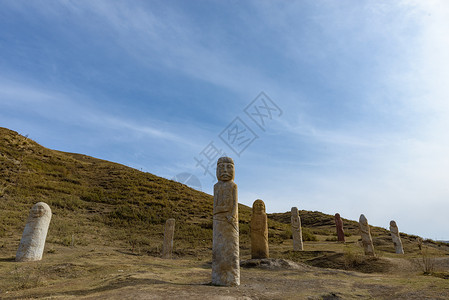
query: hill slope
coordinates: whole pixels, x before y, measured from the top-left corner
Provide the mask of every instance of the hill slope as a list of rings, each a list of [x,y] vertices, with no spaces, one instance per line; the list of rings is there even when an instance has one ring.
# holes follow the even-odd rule
[[[415,236],[402,235],[406,255],[396,255],[388,231],[378,227],[371,227],[377,257],[365,257],[360,246],[357,222],[343,219],[347,240],[345,244],[337,243],[333,216],[318,212],[300,211],[303,227],[304,251],[292,252],[290,212],[268,214],[270,256],[275,259],[286,258],[299,262],[298,269],[282,269],[267,270],[242,268],[242,285],[237,288],[217,288],[209,285],[212,238],[212,196],[192,189],[182,184],[118,164],[78,154],[66,153],[45,148],[31,140],[5,128],[0,128],[0,279],[0,298],[15,299],[54,297],[75,299],[172,298],[203,298],[228,297],[286,298],[341,299],[333,297],[338,294],[344,299],[359,298],[389,298],[409,293],[403,299],[421,299],[426,298],[445,299],[449,266],[449,246],[427,240],[420,255]],[[14,258],[30,207],[39,200],[50,204],[53,212],[43,260],[38,262],[14,263]],[[163,237],[163,226],[167,218],[176,218],[174,260],[158,259]],[[240,256],[242,260],[250,258],[249,226],[251,209],[239,204]],[[430,276],[423,276],[416,273],[436,264],[440,268]],[[322,267],[345,270],[329,270]],[[171,298],[166,291],[172,291]]]
[[[118,164],[79,154],[67,153],[48,149],[21,135],[5,128],[0,128],[0,217],[1,221],[0,237],[10,236],[19,239],[30,208],[36,202],[43,201],[49,204],[53,212],[53,216],[47,241],[66,245],[72,243],[72,239],[79,245],[92,243],[101,238],[103,243],[121,241],[128,243],[131,248],[139,248],[151,253],[157,251],[160,243],[152,240],[161,240],[163,225],[168,218],[176,218],[176,229],[177,251],[181,254],[189,249],[201,247],[206,248],[211,247],[212,227],[211,217],[213,201],[213,196],[192,189],[180,183],[146,173]],[[248,232],[250,210],[247,206],[239,205],[239,209],[242,233]],[[277,227],[284,227],[279,223]]]
[[[53,216],[47,240],[50,243],[65,245],[112,244],[125,246],[134,251],[158,254],[162,240],[163,225],[168,218],[176,218],[176,234],[175,248],[178,255],[196,255],[207,252],[211,248],[212,236],[212,214],[213,197],[176,182],[118,164],[80,154],[67,153],[48,149],[17,133],[5,128],[0,128],[0,216],[1,222],[0,237],[6,238],[3,243],[17,244],[20,239],[24,224],[30,208],[36,202],[43,201],[49,204],[53,212]],[[319,212],[300,211],[303,227],[304,240],[335,241],[335,233],[333,217]],[[291,238],[290,221],[290,213],[269,214],[269,227],[270,245],[280,245]],[[241,247],[244,251],[249,249],[249,225],[251,210],[248,206],[239,204],[239,210]],[[372,227],[375,246],[390,253],[394,251],[388,231],[382,228]],[[344,220],[346,234],[354,236],[358,235],[358,224],[354,221]],[[416,245],[416,236],[404,236],[404,244],[408,251],[418,251]]]

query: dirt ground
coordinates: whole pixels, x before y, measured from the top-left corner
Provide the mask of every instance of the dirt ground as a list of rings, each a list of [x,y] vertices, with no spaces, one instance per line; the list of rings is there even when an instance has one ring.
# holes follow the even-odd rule
[[[160,299],[449,299],[449,280],[432,276],[425,276],[409,258],[383,257],[382,262],[391,265],[387,273],[364,273],[353,271],[314,267],[309,265],[279,259],[260,266],[244,267],[242,262],[241,275],[241,285],[237,287],[218,287],[210,285],[211,270],[210,259],[207,255],[187,258],[163,259],[146,255],[139,255],[112,248],[85,247],[77,248],[63,247],[52,249],[52,253],[45,253],[45,259],[40,262],[28,263],[16,263],[11,256],[0,255],[0,299],[7,299]],[[436,259],[440,271],[449,272],[449,256]]]

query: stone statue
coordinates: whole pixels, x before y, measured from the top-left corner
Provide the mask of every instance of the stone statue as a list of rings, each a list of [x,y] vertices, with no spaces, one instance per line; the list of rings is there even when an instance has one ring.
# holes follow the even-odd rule
[[[391,221],[390,222],[390,230],[391,234],[395,249],[395,253],[400,254],[404,254],[403,248],[399,232],[398,227],[395,221],[393,220]]]
[[[337,235],[337,240],[344,243],[345,241],[345,237],[343,227],[343,222],[341,218],[339,213],[336,213],[335,216],[335,220]]]
[[[164,237],[162,253],[162,258],[170,259],[172,257],[173,247],[173,243],[175,224],[175,219],[172,218],[167,220],[165,224]]]
[[[422,250],[423,239],[420,237],[418,237],[417,240],[417,244],[420,251]]]
[[[359,221],[360,231],[365,254],[366,255],[374,256],[374,249],[372,239],[370,232],[370,227],[369,229],[368,221],[365,216],[362,213],[359,219]]]
[[[292,207],[291,212],[292,235],[293,239],[293,251],[302,251],[303,249],[302,231],[301,226],[301,222],[299,214],[297,207]]]
[[[50,207],[45,202],[38,202],[31,208],[23,234],[17,251],[15,260],[19,262],[30,261],[38,261],[42,259],[46,238],[52,214]]]
[[[222,157],[218,159],[216,172],[218,181],[214,186],[213,225],[212,269],[212,284],[223,286],[240,286],[239,246],[238,208],[237,185],[233,182],[235,173],[233,160],[228,157]]]
[[[251,223],[251,259],[261,259],[269,257],[268,236],[268,232],[267,215],[265,209],[265,205],[262,200],[258,199],[253,203]]]

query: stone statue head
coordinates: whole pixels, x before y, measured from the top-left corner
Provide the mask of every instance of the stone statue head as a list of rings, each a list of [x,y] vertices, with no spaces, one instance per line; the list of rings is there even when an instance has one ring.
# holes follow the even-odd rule
[[[297,207],[292,207],[291,210],[291,217],[292,221],[297,222],[297,221],[299,217],[299,211]]]
[[[175,224],[175,219],[171,218],[166,220],[166,225],[170,226],[174,226]]]
[[[397,227],[397,225],[395,221],[393,220],[391,220],[390,223],[390,227]]]
[[[37,202],[32,208],[30,213],[33,218],[39,218],[43,216],[46,212],[50,210],[49,206],[46,203],[42,202]]]
[[[234,180],[235,172],[234,167],[234,163],[232,159],[233,158],[226,157],[222,157],[218,159],[217,164],[216,174],[219,181],[230,181]]]
[[[299,215],[299,212],[297,207],[292,207],[291,210],[291,214],[294,215]]]
[[[361,214],[359,219],[359,223],[364,224],[362,225],[368,226],[368,221],[364,215],[362,214]]]
[[[253,214],[261,214],[265,213],[265,205],[263,201],[259,199],[257,199],[253,204]]]

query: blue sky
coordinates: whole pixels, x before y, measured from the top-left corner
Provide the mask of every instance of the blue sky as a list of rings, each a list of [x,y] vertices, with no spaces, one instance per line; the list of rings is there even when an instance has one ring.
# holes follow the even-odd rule
[[[255,199],[264,199],[268,212],[286,212],[294,205],[300,209],[315,210],[357,220],[362,212],[372,225],[388,227],[390,220],[395,219],[401,231],[429,238],[449,240],[449,121],[447,117],[449,112],[449,4],[443,1],[165,1],[17,1],[0,1],[0,126],[15,130],[52,149],[85,154],[120,163],[170,179],[181,173],[193,173],[201,182],[203,191],[211,193],[214,181],[194,159],[206,159],[207,145],[212,145],[235,159],[239,202],[251,206]],[[250,111],[256,107],[268,117],[252,116],[266,122],[261,129],[244,111],[248,105]],[[239,135],[238,141],[225,129],[245,130],[249,136]],[[265,92],[265,107],[257,96]]]

